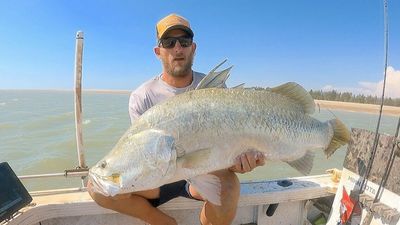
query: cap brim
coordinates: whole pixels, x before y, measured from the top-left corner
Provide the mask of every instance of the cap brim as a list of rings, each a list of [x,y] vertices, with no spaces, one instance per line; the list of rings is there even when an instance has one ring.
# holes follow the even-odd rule
[[[193,31],[189,28],[187,26],[179,25],[176,25],[172,26],[166,29],[163,34],[162,34],[160,38],[164,38],[166,34],[170,31],[175,29],[179,29],[182,30],[190,35],[190,37],[193,37],[194,35]]]

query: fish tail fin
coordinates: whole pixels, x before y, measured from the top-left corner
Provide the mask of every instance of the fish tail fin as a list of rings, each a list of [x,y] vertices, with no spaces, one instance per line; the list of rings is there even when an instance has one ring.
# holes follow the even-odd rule
[[[333,137],[330,143],[326,149],[324,151],[325,154],[328,159],[339,147],[348,143],[350,139],[350,133],[346,126],[338,119],[334,119],[327,122],[332,126],[334,132]]]

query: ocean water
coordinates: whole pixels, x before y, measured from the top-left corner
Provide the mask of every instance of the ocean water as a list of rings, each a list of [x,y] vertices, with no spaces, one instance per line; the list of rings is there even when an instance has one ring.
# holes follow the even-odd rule
[[[74,100],[72,92],[64,91],[25,91],[0,90],[0,162],[7,161],[16,173],[18,175],[53,173],[60,173],[67,169],[75,168],[78,164],[76,147],[74,117]],[[83,92],[83,135],[85,156],[87,165],[92,166],[114,147],[113,146],[130,125],[128,113],[128,102],[129,94],[103,94],[91,92]],[[378,115],[374,114],[350,112],[335,110],[323,110],[316,112],[313,116],[323,121],[336,117],[340,119],[349,127],[354,127],[375,130]],[[238,176],[243,180],[253,180],[268,179],[297,176],[302,175],[284,163],[274,162],[268,162],[265,166],[256,168],[253,172]],[[80,178],[62,178],[54,178],[23,180],[24,185],[31,191],[47,189],[76,187],[81,185]],[[331,158],[326,159],[322,152],[317,152],[311,174],[322,174],[327,169],[336,167],[341,169],[347,147],[341,147]],[[391,116],[383,116],[380,132],[394,134],[398,118]]]

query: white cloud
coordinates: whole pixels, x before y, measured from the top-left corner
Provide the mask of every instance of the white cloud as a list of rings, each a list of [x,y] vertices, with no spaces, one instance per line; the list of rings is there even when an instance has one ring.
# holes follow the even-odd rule
[[[358,82],[358,87],[335,87],[331,85],[326,85],[321,89],[325,91],[336,90],[340,92],[351,92],[355,94],[371,95],[380,97],[382,94],[383,83],[383,79],[377,83],[366,81],[362,81]],[[400,98],[400,71],[396,70],[392,67],[388,67],[387,70],[386,86],[385,93],[385,97]]]

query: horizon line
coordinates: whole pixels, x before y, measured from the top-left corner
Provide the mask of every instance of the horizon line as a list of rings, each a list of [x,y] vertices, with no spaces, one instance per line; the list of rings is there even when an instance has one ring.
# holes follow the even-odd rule
[[[74,92],[74,88],[70,89],[48,88],[6,88],[0,88],[0,91],[49,91],[68,92]],[[88,92],[107,93],[128,93],[132,92],[132,90],[116,89],[83,89],[82,87],[82,92]]]

